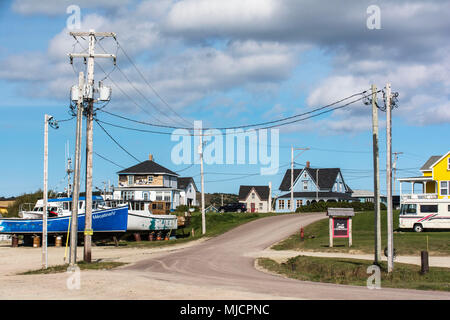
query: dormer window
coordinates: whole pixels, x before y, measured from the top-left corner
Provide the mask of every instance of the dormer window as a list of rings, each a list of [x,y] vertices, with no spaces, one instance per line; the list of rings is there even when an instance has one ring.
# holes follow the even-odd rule
[[[148,183],[153,183],[153,176],[148,176]]]

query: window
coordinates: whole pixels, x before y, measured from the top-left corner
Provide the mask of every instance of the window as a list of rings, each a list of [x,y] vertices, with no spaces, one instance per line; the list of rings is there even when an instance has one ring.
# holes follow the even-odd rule
[[[170,197],[171,199],[170,193],[164,193],[164,201],[170,201],[171,200]]]
[[[308,188],[308,181],[303,181],[303,190],[307,190]]]
[[[403,204],[401,207],[401,213],[399,213],[403,215],[408,214],[417,214],[416,205],[417,204]]]
[[[302,206],[302,200],[296,200],[296,204],[298,204],[296,206],[297,208],[301,206]]]
[[[259,203],[259,210],[263,210],[263,203]]]
[[[443,195],[449,195],[448,188],[448,187],[450,183],[450,181],[441,181],[440,184],[440,194]]]
[[[143,197],[144,201],[148,201],[149,199],[149,193],[148,192],[144,192],[143,195]]]
[[[450,170],[450,157],[446,160],[448,160],[448,166],[447,170]]]
[[[125,201],[129,200],[133,200],[134,198],[134,192],[132,191],[122,191],[122,199],[127,200]]]
[[[290,209],[291,209],[291,200],[287,200],[287,208]]]
[[[163,194],[161,193],[163,192],[156,192],[156,201],[162,201]]]
[[[448,205],[448,212],[450,212],[450,205]]]
[[[128,185],[130,185],[134,184],[134,176],[128,176]]]
[[[279,200],[279,209],[284,209],[285,205],[285,204],[284,200]]]
[[[438,211],[438,205],[421,205],[420,207],[421,213],[437,213]]]
[[[255,193],[252,193],[252,199],[255,199]]]
[[[153,176],[148,176],[148,183],[153,183]]]

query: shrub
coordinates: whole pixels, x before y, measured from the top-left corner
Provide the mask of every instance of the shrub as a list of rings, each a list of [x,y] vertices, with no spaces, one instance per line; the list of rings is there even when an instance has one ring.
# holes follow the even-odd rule
[[[374,211],[374,203],[370,202],[316,202],[309,205],[302,206],[297,208],[296,212],[326,212],[328,208],[352,208],[356,211]],[[380,210],[386,210],[386,206],[381,202]]]

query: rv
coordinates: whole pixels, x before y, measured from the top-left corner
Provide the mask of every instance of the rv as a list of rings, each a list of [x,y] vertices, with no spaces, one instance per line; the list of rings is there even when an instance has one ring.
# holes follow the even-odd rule
[[[405,199],[402,201],[399,219],[399,228],[404,229],[412,229],[417,232],[421,232],[425,229],[450,229],[450,199],[424,199],[420,197],[412,197],[409,199]]]

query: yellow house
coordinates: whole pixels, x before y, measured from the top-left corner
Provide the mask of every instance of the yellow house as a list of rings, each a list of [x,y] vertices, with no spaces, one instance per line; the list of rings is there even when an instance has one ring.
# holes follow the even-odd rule
[[[450,150],[445,155],[435,156],[431,156],[420,169],[422,176],[396,179],[400,182],[400,194],[402,198],[433,199],[450,199]],[[406,194],[402,195],[402,182],[407,182],[411,183],[411,194]],[[421,184],[422,186],[421,193],[415,192],[415,184]]]

